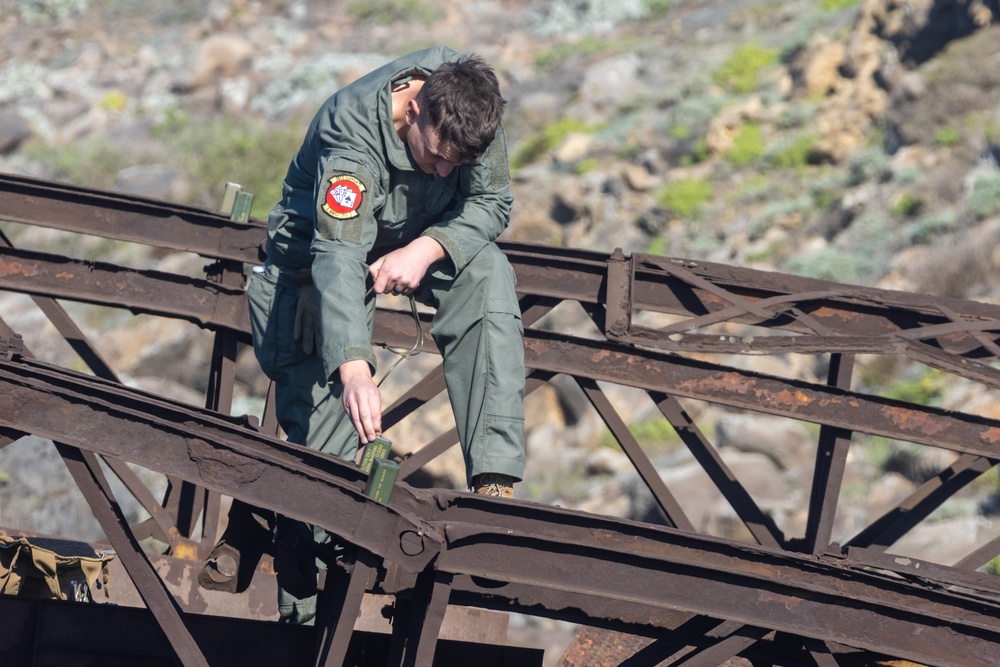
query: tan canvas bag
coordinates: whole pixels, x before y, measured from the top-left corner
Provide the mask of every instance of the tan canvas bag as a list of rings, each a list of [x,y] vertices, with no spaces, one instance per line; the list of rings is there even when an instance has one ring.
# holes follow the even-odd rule
[[[47,538],[14,537],[0,534],[0,593],[30,597],[91,602],[95,590],[103,590],[106,598],[108,580],[107,563],[114,559],[113,552],[95,553],[91,547],[85,543]]]

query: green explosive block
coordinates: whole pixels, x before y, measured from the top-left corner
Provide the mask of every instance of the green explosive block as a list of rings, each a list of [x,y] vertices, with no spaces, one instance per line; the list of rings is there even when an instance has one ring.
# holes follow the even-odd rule
[[[376,458],[373,463],[372,470],[368,478],[364,491],[365,496],[384,504],[388,503],[393,487],[399,472],[399,465],[393,461],[381,458]]]
[[[370,473],[374,462],[377,458],[387,459],[391,448],[391,441],[378,435],[375,440],[365,446],[360,464],[360,469],[366,473]]]

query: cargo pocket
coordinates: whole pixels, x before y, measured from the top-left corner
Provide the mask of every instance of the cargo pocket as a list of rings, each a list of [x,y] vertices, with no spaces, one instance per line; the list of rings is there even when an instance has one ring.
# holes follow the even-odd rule
[[[288,382],[288,368],[302,361],[307,357],[300,342],[293,339],[294,324],[298,295],[298,287],[277,278],[277,270],[268,266],[264,271],[255,270],[251,275],[247,292],[252,336],[255,355],[262,370],[271,380]]]
[[[487,419],[495,420],[502,425],[507,419],[520,420],[523,424],[524,367],[523,328],[520,311],[516,303],[511,303],[504,299],[493,298],[489,300],[486,318],[486,328],[489,376],[487,390]],[[510,427],[501,425],[501,430]]]

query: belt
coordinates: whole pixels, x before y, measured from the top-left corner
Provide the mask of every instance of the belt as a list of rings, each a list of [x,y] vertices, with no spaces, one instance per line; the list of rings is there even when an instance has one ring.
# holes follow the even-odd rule
[[[254,266],[253,271],[257,273],[266,273],[275,278],[296,286],[306,284],[311,282],[311,270],[307,268],[291,270],[283,270],[268,262],[261,266]]]

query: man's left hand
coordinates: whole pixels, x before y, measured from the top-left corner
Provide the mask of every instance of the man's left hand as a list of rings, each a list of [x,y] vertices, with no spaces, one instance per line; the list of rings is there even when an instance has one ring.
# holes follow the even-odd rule
[[[381,257],[370,265],[369,272],[374,280],[374,292],[381,294],[390,293],[408,295],[418,288],[432,263],[445,258],[444,248],[431,237],[421,236],[410,243]]]

